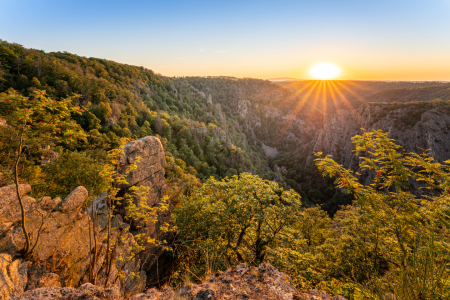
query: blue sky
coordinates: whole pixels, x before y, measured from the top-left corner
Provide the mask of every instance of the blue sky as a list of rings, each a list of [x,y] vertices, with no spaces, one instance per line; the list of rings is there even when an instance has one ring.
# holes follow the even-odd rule
[[[98,57],[135,65],[142,65],[166,76],[200,75],[220,75],[263,78],[282,77],[308,78],[308,70],[312,65],[324,61],[335,63],[342,67],[342,79],[435,80],[450,80],[450,0],[333,1],[329,0],[300,1],[132,1],[0,0],[0,39],[21,44],[26,47],[51,51],[66,51],[89,57]]]

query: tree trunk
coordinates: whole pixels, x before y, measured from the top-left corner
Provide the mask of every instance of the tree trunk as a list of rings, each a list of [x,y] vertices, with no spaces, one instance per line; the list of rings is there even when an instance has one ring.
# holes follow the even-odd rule
[[[25,236],[26,242],[24,249],[22,249],[23,254],[26,256],[30,255],[29,254],[30,245],[30,241],[28,233],[26,229],[25,218],[25,213],[23,204],[22,199],[20,195],[19,189],[19,185],[18,166],[22,152],[23,140],[23,136],[24,128],[26,123],[24,121],[24,123],[21,130],[19,141],[19,145],[18,152],[14,167],[15,178],[16,192],[18,200],[20,205],[21,211],[21,224],[23,232]]]

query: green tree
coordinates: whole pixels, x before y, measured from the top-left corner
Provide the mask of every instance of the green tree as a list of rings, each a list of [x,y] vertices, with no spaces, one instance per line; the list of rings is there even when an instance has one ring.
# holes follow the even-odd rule
[[[406,152],[382,131],[372,131],[351,138],[356,147],[356,153],[360,160],[360,171],[356,173],[341,166],[329,156],[323,157],[320,152],[316,161],[319,170],[325,175],[336,177],[335,186],[355,196],[354,206],[337,213],[337,220],[340,228],[338,237],[326,251],[331,260],[329,265],[338,273],[345,274],[352,280],[361,284],[369,284],[371,297],[383,299],[386,293],[392,293],[396,299],[443,299],[450,296],[448,282],[450,278],[448,268],[450,248],[448,244],[449,239],[450,197],[450,160],[441,165],[426,153],[420,154]],[[365,186],[359,182],[367,178],[373,182]],[[388,270],[390,275],[384,275]],[[418,188],[413,188],[412,183]]]
[[[300,214],[301,203],[299,195],[293,191],[285,191],[276,183],[263,180],[257,176],[245,173],[218,181],[211,177],[204,184],[192,197],[181,198],[180,205],[174,212],[174,219],[179,229],[180,241],[191,249],[195,249],[200,261],[206,262],[208,256],[214,256],[216,260],[214,268],[218,269],[244,262],[254,265],[258,265],[265,260],[268,250],[276,244],[286,229],[295,223]]]
[[[58,159],[49,163],[41,167],[44,174],[42,183],[33,187],[34,192],[41,195],[60,196],[67,195],[78,186],[83,186],[88,190],[90,198],[101,194],[106,188],[104,184],[103,179],[100,175],[102,168],[102,163],[105,159],[105,155],[100,154],[99,151],[85,151],[81,152],[66,150]]]
[[[164,241],[156,240],[149,234],[145,227],[150,225],[157,226],[158,220],[158,215],[169,210],[169,203],[166,196],[157,205],[152,205],[147,202],[148,196],[150,192],[150,187],[146,186],[132,186],[127,193],[120,193],[124,186],[128,184],[126,179],[130,172],[136,169],[140,162],[140,157],[137,157],[131,165],[124,169],[124,147],[129,140],[125,138],[121,138],[119,147],[108,152],[107,158],[107,162],[100,173],[104,186],[106,186],[106,197],[103,198],[104,203],[109,209],[105,233],[106,249],[104,253],[104,257],[100,258],[101,253],[98,253],[97,244],[97,233],[93,229],[94,255],[90,257],[90,262],[89,279],[92,283],[97,284],[97,277],[99,272],[94,272],[94,267],[97,261],[101,259],[104,262],[102,271],[104,275],[105,281],[101,283],[105,286],[117,280],[132,280],[139,277],[139,274],[131,273],[127,269],[127,264],[135,260],[142,251],[149,247],[160,247],[164,250],[167,249]],[[124,231],[113,228],[112,223],[113,218],[120,220],[124,220],[126,222],[118,222],[120,226],[125,225]],[[136,241],[128,244],[125,253],[118,252],[117,245],[127,243],[130,239]],[[166,233],[169,229],[169,224],[158,224],[161,231]],[[118,271],[115,278],[110,278],[114,268]],[[93,217],[92,224],[96,224],[97,217],[94,212]],[[133,235],[129,232],[130,224],[134,226]],[[95,212],[94,201],[92,203],[91,210]]]
[[[140,129],[138,133],[139,138],[146,137],[144,136],[149,136],[153,135],[153,133],[151,129],[150,123],[146,120]]]
[[[86,114],[87,123],[88,127],[88,130],[92,130],[97,129],[97,130],[101,128],[101,123],[100,119],[99,119],[92,113],[88,111]]]
[[[24,249],[21,250],[25,256],[29,256],[34,249],[39,238],[38,233],[35,244],[31,247],[30,240],[26,227],[26,218],[24,209],[22,199],[19,193],[19,165],[26,151],[33,152],[38,152],[41,147],[45,145],[54,146],[57,144],[68,145],[77,143],[77,140],[85,138],[84,132],[81,129],[70,117],[72,112],[82,112],[78,107],[72,106],[72,99],[66,99],[59,101],[46,97],[45,91],[35,90],[32,98],[24,97],[14,93],[0,99],[1,110],[1,115],[13,129],[11,138],[14,142],[15,146],[14,163],[13,171],[17,197],[20,205],[22,218],[21,225],[26,240]]]

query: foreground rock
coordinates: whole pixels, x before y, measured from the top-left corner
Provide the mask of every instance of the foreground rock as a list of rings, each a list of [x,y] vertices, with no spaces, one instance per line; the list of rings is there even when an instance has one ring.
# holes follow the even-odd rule
[[[92,201],[93,205],[86,209],[83,205],[88,197],[88,192],[85,187],[80,186],[73,190],[65,199],[45,197],[35,199],[26,195],[32,190],[29,184],[20,184],[19,191],[25,211],[27,229],[29,233],[32,247],[36,245],[29,262],[11,260],[25,246],[25,240],[21,225],[21,212],[14,185],[0,187],[0,253],[7,255],[2,266],[2,299],[9,299],[12,294],[22,292],[26,289],[51,288],[50,294],[66,294],[68,287],[77,287],[89,281],[93,273],[97,279],[96,283],[118,291],[122,295],[133,294],[144,291],[146,285],[147,273],[158,274],[154,266],[158,265],[158,258],[163,253],[161,249],[149,249],[143,255],[148,257],[140,257],[124,262],[119,257],[130,257],[132,249],[136,244],[132,231],[128,232],[128,228],[121,225],[122,217],[119,213],[112,219],[111,240],[117,241],[112,252],[114,265],[109,269],[105,262],[106,247],[105,239],[107,231],[106,225],[109,212],[105,193]],[[145,186],[149,191],[145,202],[151,206],[157,205],[165,192],[167,186],[164,176],[165,155],[159,139],[152,137],[146,137],[125,146],[124,164],[126,168],[140,156],[140,162],[135,170],[130,173],[128,179],[129,184],[120,191],[125,192],[133,186]],[[162,234],[159,230],[159,225],[170,221],[170,209],[159,216],[157,224],[140,224],[149,235],[156,239],[162,239]],[[17,275],[12,277],[10,270],[13,265],[17,267],[24,263],[25,269],[19,268],[25,280],[17,284]],[[93,226],[93,209],[95,213],[95,226]],[[123,277],[119,278],[119,269],[123,273]],[[97,242],[92,238],[95,231]],[[65,287],[56,292],[56,287]],[[165,265],[161,262],[159,268]],[[159,275],[164,273],[161,269]]]
[[[27,279],[27,263],[20,259],[13,259],[12,255],[6,254],[0,254],[0,299],[9,299],[13,294],[18,293],[22,293],[26,287]]]
[[[28,291],[24,293],[13,296],[10,300],[31,300],[35,299],[46,300],[57,300],[61,299],[68,300],[120,300],[124,298],[121,298],[119,290],[115,287],[104,289],[88,283],[82,285],[76,289],[71,287],[52,287],[40,288]]]
[[[263,264],[259,267],[250,267],[245,264],[241,264],[234,269],[213,275],[206,281],[200,284],[194,284],[185,286],[179,291],[175,292],[170,288],[166,288],[159,290],[154,288],[149,290],[144,294],[139,294],[130,298],[130,300],[171,300],[178,299],[201,300],[230,299],[248,299],[295,300],[347,300],[341,296],[331,296],[324,291],[311,290],[306,292],[300,293],[290,285],[290,278],[285,274],[280,272],[274,267],[269,264]]]
[[[33,299],[54,300],[85,300],[89,299],[104,300],[120,300],[124,299],[135,300],[213,300],[225,299],[284,300],[347,300],[341,296],[331,296],[324,291],[310,290],[306,292],[300,293],[290,285],[290,278],[285,274],[280,272],[275,268],[269,264],[263,264],[259,267],[249,267],[245,264],[241,264],[234,269],[213,275],[206,281],[200,284],[193,284],[185,286],[180,291],[174,291],[171,287],[166,287],[160,290],[153,288],[144,293],[135,295],[129,298],[123,298],[121,294],[116,287],[104,289],[88,283],[85,284],[76,289],[68,287],[53,287],[39,288],[15,295],[12,300],[29,300]]]

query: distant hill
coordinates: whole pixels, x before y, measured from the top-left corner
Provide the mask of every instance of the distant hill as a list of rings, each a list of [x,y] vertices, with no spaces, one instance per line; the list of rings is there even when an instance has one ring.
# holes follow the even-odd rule
[[[286,82],[299,81],[304,81],[301,79],[299,79],[287,77],[283,77],[279,78],[274,78],[266,79],[273,82],[288,81]]]
[[[434,83],[433,81],[433,85],[424,87],[406,88],[399,88],[386,90],[373,94],[366,99],[371,102],[403,102],[426,101],[433,100],[435,99],[450,100],[450,83]]]

